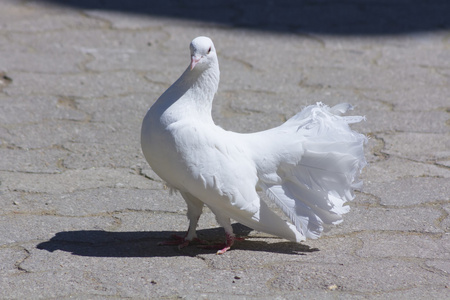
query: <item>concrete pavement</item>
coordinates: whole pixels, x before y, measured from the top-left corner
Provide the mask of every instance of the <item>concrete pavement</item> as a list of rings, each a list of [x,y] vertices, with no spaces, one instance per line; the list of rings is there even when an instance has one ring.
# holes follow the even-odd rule
[[[217,19],[183,18],[185,9],[193,15],[198,11],[169,0],[168,7],[158,6],[160,15],[149,14],[150,8],[128,7],[103,9],[96,1],[91,7],[82,1],[66,2],[73,6],[62,6],[56,2],[4,0],[0,4],[0,299],[94,299],[117,298],[258,299],[450,299],[450,35],[448,23],[436,12],[448,10],[448,5],[434,6],[428,22],[393,21],[389,18],[374,24],[351,12],[352,19],[342,25],[305,23],[287,15],[288,9],[268,8],[268,12],[287,14],[280,22],[263,23],[250,4],[209,6],[206,11],[221,12]],[[353,113],[367,116],[367,121],[353,127],[371,137],[366,152],[369,163],[362,175],[365,184],[342,223],[320,239],[294,244],[235,224],[236,231],[250,237],[222,256],[193,246],[182,249],[155,245],[173,233],[182,234],[187,228],[186,205],[179,195],[171,195],[146,163],[140,149],[140,124],[147,109],[189,64],[189,42],[198,35],[208,35],[215,41],[221,68],[221,81],[213,110],[215,122],[230,131],[249,132],[266,129],[278,125],[306,105],[321,101],[330,105],[348,101],[357,107]],[[223,239],[223,234],[210,211],[206,211],[200,219],[199,234],[206,239]],[[315,5],[301,2],[304,16],[319,5],[331,16],[333,11],[326,1]],[[359,3],[350,1],[350,7],[336,5],[336,12],[352,11]],[[405,11],[413,13],[430,11],[416,0],[419,5]],[[374,11],[385,12],[385,6],[374,1]],[[194,8],[205,2],[193,1]]]

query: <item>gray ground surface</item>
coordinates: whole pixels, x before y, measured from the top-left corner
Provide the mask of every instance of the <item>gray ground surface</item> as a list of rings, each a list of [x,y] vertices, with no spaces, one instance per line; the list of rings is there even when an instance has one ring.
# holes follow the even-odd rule
[[[445,1],[399,1],[391,8],[381,1],[370,1],[367,7],[357,0],[339,4],[325,1],[303,2],[280,1],[279,5],[263,5],[257,2],[218,2],[214,5],[204,1],[169,1],[164,5],[142,6],[136,0],[124,8],[112,1],[109,7],[75,1],[68,6],[58,6],[57,2],[3,0],[0,4],[0,299],[55,298],[59,299],[150,298],[221,299],[441,299],[450,298],[450,121],[450,53],[449,8]],[[139,140],[141,120],[152,103],[181,73],[189,63],[189,42],[198,35],[208,35],[215,41],[221,67],[221,81],[213,112],[216,123],[229,130],[248,132],[265,129],[278,125],[306,105],[320,101],[332,105],[345,101],[356,105],[355,114],[366,115],[368,121],[353,127],[371,137],[366,150],[369,165],[362,174],[366,185],[353,202],[344,222],[318,240],[295,244],[235,225],[236,232],[250,237],[222,256],[193,246],[179,250],[174,247],[157,247],[157,243],[173,233],[182,234],[187,227],[185,204],[178,194],[171,196],[143,159]],[[206,239],[222,239],[223,233],[207,210],[200,220],[199,234]]]

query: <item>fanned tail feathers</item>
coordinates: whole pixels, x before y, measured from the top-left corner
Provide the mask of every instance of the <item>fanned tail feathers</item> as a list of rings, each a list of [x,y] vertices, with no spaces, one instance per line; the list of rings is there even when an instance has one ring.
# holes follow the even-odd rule
[[[357,116],[338,116],[352,108],[348,103],[340,104],[331,108],[319,103],[317,105],[309,106],[280,126],[283,130],[290,129],[305,140],[301,143],[303,148],[296,151],[303,151],[301,158],[296,164],[280,161],[276,173],[279,178],[279,182],[265,182],[261,179],[260,185],[266,191],[266,195],[279,206],[290,219],[300,233],[307,238],[318,238],[326,225],[337,224],[342,221],[342,215],[348,212],[350,208],[344,204],[354,198],[353,189],[361,187],[362,183],[358,181],[358,175],[366,163],[363,150],[363,146],[367,140],[365,136],[350,129],[348,124],[362,121],[365,117]]]

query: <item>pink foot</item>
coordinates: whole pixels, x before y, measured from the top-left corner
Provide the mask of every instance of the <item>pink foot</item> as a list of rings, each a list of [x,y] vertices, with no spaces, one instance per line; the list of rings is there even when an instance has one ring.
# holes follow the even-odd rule
[[[225,253],[225,252],[229,250],[234,243],[235,240],[241,241],[245,239],[244,238],[238,237],[228,234],[226,234],[226,243],[222,243],[211,245],[204,245],[198,246],[205,249],[219,249],[216,254],[220,255]]]

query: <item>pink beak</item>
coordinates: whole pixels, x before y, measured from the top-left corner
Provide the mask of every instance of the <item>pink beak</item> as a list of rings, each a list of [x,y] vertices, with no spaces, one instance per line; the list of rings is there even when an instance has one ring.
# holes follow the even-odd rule
[[[193,70],[196,65],[201,59],[203,57],[199,56],[194,56],[194,54],[191,58],[191,64],[190,69]]]

